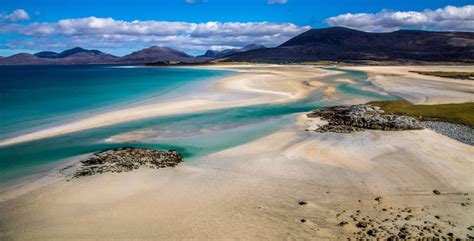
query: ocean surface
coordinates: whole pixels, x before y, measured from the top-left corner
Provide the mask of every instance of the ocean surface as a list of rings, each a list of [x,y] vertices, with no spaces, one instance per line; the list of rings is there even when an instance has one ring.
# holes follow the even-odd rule
[[[176,68],[97,66],[22,66],[20,67],[0,67],[0,139],[6,138],[71,121],[92,114],[150,101],[158,101],[173,98],[184,98],[188,95],[208,88],[216,78],[232,74],[228,71]],[[0,147],[0,183],[5,184],[47,170],[66,159],[108,148],[124,146],[136,146],[163,149],[176,149],[185,156],[185,161],[192,161],[199,157],[257,139],[279,129],[294,120],[294,114],[330,105],[337,104],[336,100],[326,98],[320,91],[315,91],[308,98],[290,103],[275,105],[261,105],[147,119],[118,124],[4,147]],[[371,100],[383,100],[396,98],[386,94],[380,93],[371,86],[365,73],[356,71],[345,71],[341,74],[326,77],[322,80],[339,90],[338,101],[359,98]],[[138,140],[113,141],[124,134],[131,136],[140,136]],[[340,78],[353,80],[354,84],[334,82]]]

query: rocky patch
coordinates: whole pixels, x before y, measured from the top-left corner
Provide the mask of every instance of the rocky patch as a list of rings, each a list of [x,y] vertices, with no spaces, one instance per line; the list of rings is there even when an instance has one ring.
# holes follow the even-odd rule
[[[163,151],[159,151],[151,149],[126,147],[124,148],[110,149],[96,153],[86,160],[81,161],[80,165],[73,174],[73,178],[77,178],[85,176],[89,176],[102,173],[111,172],[119,173],[131,171],[139,168],[143,166],[155,169],[169,167],[174,167],[184,160],[181,155],[175,150]]]
[[[414,130],[423,129],[423,125],[414,118],[405,116],[393,115],[384,115],[384,111],[379,107],[366,104],[361,105],[337,106],[329,107],[314,111],[308,114],[308,118],[314,118],[318,117],[328,122],[328,124],[324,125],[314,131],[321,132],[349,133],[368,129],[389,131],[410,130]]]

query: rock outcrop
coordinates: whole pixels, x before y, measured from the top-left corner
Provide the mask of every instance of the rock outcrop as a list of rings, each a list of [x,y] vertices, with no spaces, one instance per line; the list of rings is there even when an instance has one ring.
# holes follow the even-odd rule
[[[118,173],[131,171],[144,166],[155,169],[159,168],[174,167],[184,160],[181,155],[175,150],[163,151],[159,151],[151,149],[126,147],[124,148],[110,149],[96,153],[89,158],[82,161],[79,167],[75,171],[73,175],[74,178],[93,175],[108,172],[114,172]]]
[[[391,131],[396,130],[412,130],[423,129],[422,124],[414,118],[405,116],[391,115],[384,115],[380,107],[374,106],[367,104],[362,105],[338,106],[329,107],[314,111],[306,116],[310,118],[320,117],[321,119],[326,120],[328,124],[322,126],[315,131],[320,132],[327,132],[348,133],[367,129]]]

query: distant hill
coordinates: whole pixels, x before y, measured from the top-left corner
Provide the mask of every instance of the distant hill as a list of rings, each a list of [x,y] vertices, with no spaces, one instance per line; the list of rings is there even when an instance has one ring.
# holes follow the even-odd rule
[[[72,49],[66,50],[60,53],[50,51],[46,51],[40,52],[34,54],[24,53],[17,54],[1,59],[0,60],[0,65],[39,65],[52,64],[50,65],[59,64],[69,65],[74,64],[95,64],[112,63],[118,59],[117,57],[97,50],[88,50],[81,48],[77,47]]]
[[[58,53],[51,51],[43,51],[41,52],[40,52],[33,54],[35,56],[41,58],[54,58],[58,57]]]
[[[0,58],[0,65],[32,65],[55,64],[62,64],[66,65],[75,64],[143,64],[151,62],[177,62],[192,63],[205,61],[210,59],[199,59],[182,52],[169,48],[155,46],[138,51],[137,51],[123,57],[118,57],[96,50],[89,50],[78,47],[63,51],[64,52],[59,53],[48,51],[39,52],[34,54],[23,53],[4,58]]]
[[[209,50],[203,55],[197,57],[201,57],[214,58],[219,58],[231,55],[237,53],[253,50],[258,49],[262,49],[267,47],[263,46],[265,45],[251,44],[242,48],[230,49],[228,49],[220,51]]]
[[[121,58],[116,62],[121,63],[140,63],[161,62],[171,61],[182,62],[196,62],[197,60],[192,56],[180,51],[171,48],[165,47],[155,46],[138,51],[132,53]]]
[[[313,29],[303,33],[289,40],[276,48],[261,49],[238,53],[219,59],[218,61],[253,62],[270,62],[275,63],[321,61],[363,62],[368,61],[420,62],[457,62],[474,63],[474,33],[468,32],[437,32],[406,30],[402,30],[389,33],[369,33],[341,27],[334,27],[322,29]]]

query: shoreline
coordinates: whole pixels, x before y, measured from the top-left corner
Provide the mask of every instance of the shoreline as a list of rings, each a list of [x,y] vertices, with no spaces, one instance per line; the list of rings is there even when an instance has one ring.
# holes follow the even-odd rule
[[[416,230],[416,225],[423,225],[423,220],[443,231],[437,235],[444,236],[449,232],[454,232],[457,238],[468,234],[467,229],[474,219],[464,215],[474,207],[459,205],[474,195],[474,181],[471,177],[473,162],[468,157],[474,155],[474,148],[428,130],[404,131],[366,131],[349,134],[307,132],[305,115],[299,115],[296,121],[278,131],[251,142],[209,155],[193,163],[183,163],[174,168],[155,169],[143,168],[130,172],[117,174],[109,173],[87,177],[67,182],[57,176],[47,176],[43,179],[29,184],[31,188],[16,189],[0,203],[0,208],[9,224],[0,221],[0,226],[14,231],[13,236],[20,239],[55,237],[61,239],[123,238],[138,239],[157,235],[163,238],[207,238],[216,239],[229,238],[257,240],[263,237],[337,239],[362,235],[352,217],[398,231],[402,227]],[[440,190],[440,195],[433,194],[433,190]],[[384,217],[391,221],[383,222]],[[342,221],[349,224],[341,226]]]
[[[238,72],[230,76],[219,78],[213,88],[203,93],[191,95],[182,100],[166,101],[153,103],[149,103],[137,106],[120,109],[84,118],[67,124],[45,129],[11,138],[0,141],[0,147],[56,136],[84,130],[147,118],[163,116],[183,114],[205,111],[262,104],[277,103],[281,103],[298,100],[305,97],[313,90],[317,88],[303,84],[308,80],[320,76],[326,75],[331,72],[306,66],[291,66],[300,70],[299,71],[287,72],[287,76],[280,76],[278,70],[267,70],[269,65],[257,66],[252,67],[244,66],[243,70],[236,66],[213,66],[209,69],[218,69],[236,71]],[[226,100],[225,95],[244,95],[244,98],[233,100]],[[220,95],[212,93],[217,91]],[[304,71],[307,71],[306,76]]]
[[[347,67],[343,66],[340,69],[355,70],[366,72],[369,76],[368,80],[375,86],[380,88],[392,95],[397,96],[414,104],[432,104],[455,103],[474,102],[474,83],[469,80],[463,80],[423,75],[410,71],[435,71],[474,72],[474,65],[460,66],[420,66],[416,65],[414,66],[351,66]]]
[[[474,179],[471,175],[474,171],[474,147],[429,130],[387,131],[370,130],[347,134],[335,133],[321,133],[306,131],[323,123],[307,118],[306,114],[294,115],[294,121],[258,139],[201,157],[191,163],[184,162],[174,168],[152,169],[144,168],[124,173],[104,173],[67,182],[56,169],[41,178],[0,193],[0,238],[25,240],[72,239],[149,239],[157,236],[163,239],[243,239],[247,240],[278,239],[323,239],[370,238],[374,232],[384,238],[409,233],[416,237],[449,237],[451,232],[456,239],[474,236],[468,229],[474,222],[474,218],[466,214],[474,212]],[[261,80],[258,87],[234,78],[234,83],[220,88],[246,89],[260,87],[271,92],[255,92],[264,101],[287,101],[292,96],[297,99],[305,90],[297,91],[298,84],[277,86]],[[412,85],[425,88],[426,92],[404,88],[405,94],[418,97],[422,100],[441,100],[444,93],[451,94],[456,89],[441,87],[453,85],[451,81],[412,78]],[[389,78],[378,86],[400,87],[399,78],[392,83]],[[267,69],[259,73],[247,72],[249,78],[261,79]],[[278,93],[278,87],[294,90],[289,95]],[[282,82],[288,82],[284,73],[280,73]],[[353,98],[347,102],[358,102]]]

